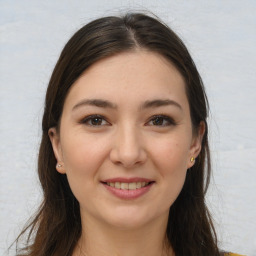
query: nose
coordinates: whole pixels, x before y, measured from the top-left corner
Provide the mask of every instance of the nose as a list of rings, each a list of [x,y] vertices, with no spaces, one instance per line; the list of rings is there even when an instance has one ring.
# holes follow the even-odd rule
[[[121,165],[126,168],[131,168],[138,165],[142,164],[146,161],[147,157],[146,151],[144,147],[142,138],[140,135],[140,133],[136,127],[126,126],[125,128],[121,128],[116,131],[115,137],[113,140],[113,145],[110,154],[110,160],[115,164]]]

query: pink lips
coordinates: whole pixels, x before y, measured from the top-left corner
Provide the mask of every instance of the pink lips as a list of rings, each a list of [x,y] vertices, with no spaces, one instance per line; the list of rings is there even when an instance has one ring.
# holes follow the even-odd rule
[[[127,183],[136,182],[152,182],[152,180],[144,178],[137,177],[129,178],[119,177],[114,178],[108,179],[101,181],[105,183],[108,182],[114,182],[112,183],[117,182]]]
[[[107,190],[111,192],[111,193],[119,198],[124,199],[134,199],[138,198],[146,193],[151,189],[155,182],[149,179],[137,177],[131,178],[116,177],[118,178],[113,178],[104,180],[101,182]],[[143,187],[135,189],[130,190],[128,189],[121,189],[117,188],[107,185],[107,183],[114,183],[116,182],[125,183],[144,182],[149,183],[149,184]]]

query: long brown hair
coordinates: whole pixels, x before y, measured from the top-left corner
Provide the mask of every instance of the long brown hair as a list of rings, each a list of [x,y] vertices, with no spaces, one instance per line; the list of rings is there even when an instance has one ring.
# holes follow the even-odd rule
[[[140,13],[128,13],[120,17],[113,16],[101,18],[93,21],[83,27],[75,33],[65,46],[54,69],[47,89],[42,126],[43,132],[38,161],[38,172],[43,191],[43,201],[36,215],[29,224],[22,232],[18,239],[27,233],[26,246],[16,254],[18,255],[41,256],[71,256],[77,242],[81,235],[81,225],[79,204],[70,189],[66,176],[56,172],[56,162],[47,131],[52,127],[58,128],[65,99],[71,86],[87,68],[99,60],[122,52],[143,49],[160,54],[177,67],[186,82],[186,92],[190,108],[191,118],[194,131],[196,132],[200,122],[205,122],[205,133],[202,143],[202,149],[194,166],[188,170],[184,186],[180,194],[170,209],[166,235],[170,244],[173,248],[176,256],[220,255],[218,251],[216,235],[211,218],[205,202],[205,194],[207,190],[211,175],[210,156],[208,141],[207,117],[208,113],[208,103],[202,80],[192,59],[187,49],[179,37],[166,25],[157,18]]]

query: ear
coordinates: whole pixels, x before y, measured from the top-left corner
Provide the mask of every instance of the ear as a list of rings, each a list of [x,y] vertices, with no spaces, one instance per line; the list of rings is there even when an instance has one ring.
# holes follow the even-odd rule
[[[64,174],[66,173],[64,168],[64,164],[63,159],[61,146],[59,133],[58,133],[56,128],[54,127],[55,128],[50,128],[48,132],[48,135],[50,139],[54,153],[55,157],[57,161],[56,169],[59,173]]]
[[[206,122],[202,121],[200,123],[197,131],[193,138],[190,149],[190,152],[188,161],[188,165],[187,167],[188,169],[192,167],[194,164],[196,160],[196,158],[199,154],[201,150],[202,142],[205,132],[205,123]]]

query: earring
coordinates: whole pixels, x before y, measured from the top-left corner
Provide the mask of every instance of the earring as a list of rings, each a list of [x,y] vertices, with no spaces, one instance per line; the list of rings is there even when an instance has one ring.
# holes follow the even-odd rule
[[[58,169],[59,168],[63,166],[61,164],[57,164]]]
[[[193,157],[191,157],[190,160],[191,163],[195,161],[195,158]]]

